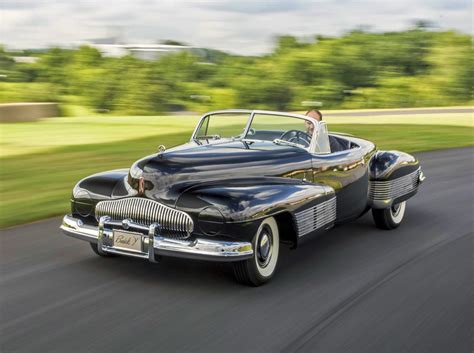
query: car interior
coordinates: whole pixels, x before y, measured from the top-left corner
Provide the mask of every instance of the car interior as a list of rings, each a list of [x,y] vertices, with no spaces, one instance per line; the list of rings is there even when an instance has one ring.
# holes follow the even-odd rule
[[[282,130],[257,130],[251,129],[248,134],[248,138],[258,140],[273,141],[278,139],[300,144],[304,147],[308,147],[310,145],[311,137],[306,132],[298,130],[280,131]],[[332,153],[339,152],[359,147],[349,140],[342,137],[331,134],[327,134],[328,137],[329,151],[317,151],[319,152]]]
[[[311,146],[313,126],[306,120],[304,122],[305,126],[301,126],[301,119],[296,125],[293,117],[286,117],[278,118],[278,123],[274,121],[271,114],[258,114],[253,117],[252,123],[244,137],[246,130],[240,135],[229,135],[229,131],[223,130],[221,126],[213,126],[210,122],[211,119],[209,115],[201,124],[198,134],[198,139],[206,139],[219,140],[223,137],[222,132],[234,139],[241,138],[256,140],[270,141],[279,144],[289,144],[307,148]],[[318,125],[318,131],[313,153],[322,154],[327,154],[340,152],[359,147],[358,145],[338,134],[329,134],[326,122],[322,121]],[[237,118],[232,113],[221,114],[222,117],[230,114],[231,119]],[[232,127],[231,131],[239,130],[239,127]],[[243,120],[238,124],[243,125]],[[288,120],[279,120],[284,118]]]

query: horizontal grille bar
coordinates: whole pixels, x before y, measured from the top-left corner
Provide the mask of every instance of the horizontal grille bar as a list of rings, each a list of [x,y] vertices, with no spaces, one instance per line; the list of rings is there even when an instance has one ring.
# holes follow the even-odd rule
[[[313,207],[307,209],[303,211],[299,212],[295,215],[298,231],[298,236],[300,237],[334,222],[336,218],[336,197],[332,197],[332,198],[321,203]]]
[[[194,224],[190,216],[186,213],[164,205],[150,199],[134,197],[135,198],[127,198],[116,200],[102,201],[97,204],[95,210],[96,219],[98,220],[103,216],[108,216],[115,220],[132,219],[134,222],[148,226],[154,223],[158,223],[163,231],[169,232],[177,236],[184,233],[188,236],[193,232]]]
[[[418,169],[411,173],[393,180],[383,181],[370,181],[369,198],[373,200],[393,200],[399,197],[407,194],[415,190],[419,186],[419,181],[420,169]]]

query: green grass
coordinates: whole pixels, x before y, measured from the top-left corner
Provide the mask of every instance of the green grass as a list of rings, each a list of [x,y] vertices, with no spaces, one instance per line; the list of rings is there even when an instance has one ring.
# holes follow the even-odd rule
[[[136,117],[95,116],[97,117],[68,117],[43,119],[36,122],[1,124],[0,157],[15,155],[21,155],[48,151],[58,147],[104,143],[143,138],[159,135],[165,136],[169,134],[181,133],[190,136],[199,117],[171,116]]]
[[[146,155],[154,153],[160,143],[170,146],[179,144],[185,141],[188,134],[171,134],[163,137],[154,136],[141,139],[106,143],[100,144],[74,145],[57,148],[40,153],[28,154],[1,158],[0,183],[1,206],[0,227],[4,227],[35,220],[67,212],[69,208],[69,201],[72,188],[79,179],[96,172],[120,168],[127,168],[137,159]]]
[[[474,124],[474,118],[472,113],[449,113],[427,114],[403,115],[385,115],[379,116],[375,115],[371,116],[352,116],[340,117],[334,116],[332,114],[325,114],[324,119],[330,124],[375,124],[398,125],[400,124],[433,125],[468,126],[473,128]]]
[[[68,212],[70,194],[74,185],[79,179],[93,173],[118,168],[127,168],[138,158],[155,152],[158,145],[163,144],[169,147],[188,141],[197,117],[167,117],[113,117],[48,119],[35,123],[1,124],[0,183],[0,227],[6,227]],[[410,117],[402,116],[403,124],[331,124],[329,130],[349,133],[372,140],[382,149],[397,149],[412,153],[422,151],[474,145],[472,126],[455,126],[408,124]]]
[[[98,115],[99,116],[53,118],[45,119],[35,122],[0,124],[1,131],[0,146],[0,158],[15,155],[43,152],[54,148],[72,145],[83,145],[144,138],[159,135],[165,136],[169,134],[184,133],[189,137],[198,120],[198,116],[165,116],[129,117]],[[344,124],[358,126],[362,124],[385,124],[390,126],[384,130],[393,129],[395,125],[405,124],[428,125],[444,125],[474,127],[474,120],[472,114],[466,113],[449,114],[422,114],[416,115],[380,116],[333,117],[329,114],[325,115],[325,120],[329,125],[330,130],[334,130],[336,124]],[[241,119],[232,117],[232,119],[226,119],[226,124],[231,120],[237,124]],[[274,124],[275,118],[270,118]],[[363,129],[370,131],[370,127]]]
[[[410,153],[459,147],[474,146],[474,127],[451,126],[431,125],[412,125],[402,124],[382,125],[353,124],[349,125],[343,124],[333,124],[331,130],[335,132],[340,132],[349,133],[369,140],[375,142],[379,149],[390,150],[394,149]]]

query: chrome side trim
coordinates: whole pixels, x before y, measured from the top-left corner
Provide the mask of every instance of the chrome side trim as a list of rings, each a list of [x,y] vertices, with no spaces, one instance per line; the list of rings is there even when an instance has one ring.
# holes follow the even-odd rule
[[[297,213],[295,215],[298,233],[298,237],[301,237],[313,231],[324,228],[327,229],[333,226],[334,222],[336,218],[336,198],[335,196],[323,202],[305,210]]]
[[[416,191],[421,182],[425,179],[420,167],[418,169],[404,176],[391,180],[385,180],[381,181],[377,180],[373,180],[369,181],[369,200],[374,208],[383,208],[390,207],[394,200],[411,192]]]
[[[251,258],[253,255],[253,248],[251,243],[247,242],[235,242],[200,239],[191,240],[173,239],[163,237],[159,234],[160,228],[158,224],[153,224],[144,231],[143,225],[134,223],[128,221],[127,223],[130,229],[135,229],[142,232],[142,246],[143,252],[131,252],[113,247],[113,227],[118,227],[123,222],[112,220],[105,216],[100,219],[100,226],[96,227],[83,224],[81,220],[68,215],[65,215],[60,229],[67,235],[82,240],[93,243],[98,243],[98,250],[107,253],[111,253],[138,258],[147,259],[151,262],[156,262],[157,255],[205,260],[212,261],[239,261]]]
[[[189,237],[194,228],[194,223],[190,216],[186,213],[181,211],[164,205],[158,202],[149,199],[136,197],[114,200],[102,201],[97,204],[95,210],[96,219],[98,220],[104,216],[108,216],[114,220],[120,220],[129,219],[137,223],[147,226],[147,227],[154,223],[159,223],[162,229],[167,235],[182,238]]]

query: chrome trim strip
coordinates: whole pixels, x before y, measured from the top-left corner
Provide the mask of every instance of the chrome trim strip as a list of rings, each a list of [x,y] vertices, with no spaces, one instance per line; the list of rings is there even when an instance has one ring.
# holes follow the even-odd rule
[[[335,196],[314,206],[302,211],[295,214],[295,216],[298,232],[298,237],[301,237],[313,231],[323,228],[327,229],[333,225],[336,218],[336,198]]]
[[[156,262],[156,255],[197,259],[215,261],[241,261],[252,257],[253,253],[252,243],[246,242],[233,242],[202,239],[188,240],[169,239],[159,235],[160,230],[158,224],[152,224],[142,238],[143,249],[143,253],[130,252],[113,248],[110,241],[113,237],[113,230],[108,226],[119,226],[122,222],[112,220],[106,217],[102,217],[99,227],[86,225],[79,219],[66,215],[60,227],[64,234],[78,239],[94,243],[98,243],[98,248],[105,253],[112,253],[122,255],[147,259],[152,262]],[[128,226],[132,229],[142,229],[143,225],[128,222]]]
[[[369,181],[369,199],[373,202],[383,202],[387,204],[400,197],[416,190],[420,183],[420,176],[422,176],[421,170],[419,167],[418,169],[404,176],[391,180],[386,180],[382,181],[374,180]]]
[[[381,209],[391,207],[394,201],[399,198],[417,191],[419,186],[425,178],[420,167],[417,170],[404,176],[391,180],[376,181],[378,180],[369,181],[369,204],[372,208]]]

